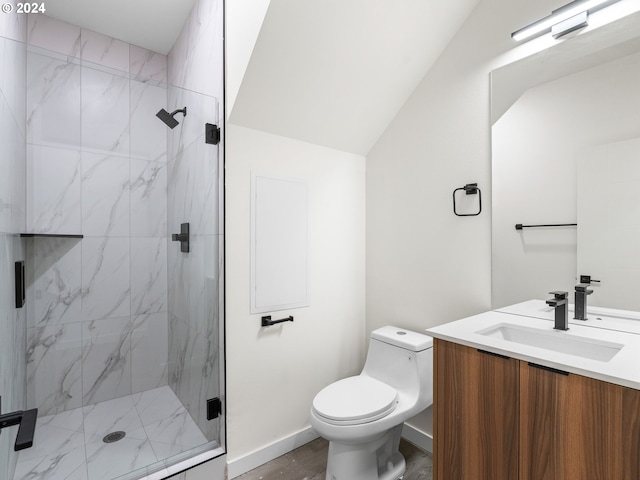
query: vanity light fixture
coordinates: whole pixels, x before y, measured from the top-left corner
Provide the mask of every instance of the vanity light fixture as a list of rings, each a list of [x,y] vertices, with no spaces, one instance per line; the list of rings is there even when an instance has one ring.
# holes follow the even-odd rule
[[[578,29],[588,25],[588,18],[589,14],[594,12],[621,0],[576,0],[554,11],[550,15],[535,22],[512,33],[511,37],[517,41],[528,39],[551,32],[556,39]]]

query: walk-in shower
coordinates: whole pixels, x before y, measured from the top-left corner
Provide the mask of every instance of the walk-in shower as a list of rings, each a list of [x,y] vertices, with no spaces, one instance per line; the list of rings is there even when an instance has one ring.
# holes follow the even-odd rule
[[[223,217],[221,146],[206,143],[205,123],[219,123],[220,107],[216,97],[168,83],[167,57],[51,19],[40,17],[30,25],[30,38],[55,37],[54,52],[41,42],[23,42],[0,36],[0,117],[3,127],[0,140],[0,414],[38,408],[33,447],[16,452],[13,447],[18,426],[2,429],[0,436],[0,480],[93,480],[136,479],[154,472],[169,472],[169,467],[198,455],[211,457],[224,452]],[[25,261],[25,306],[16,309],[13,272],[16,261]],[[170,237],[186,223],[190,226],[188,252]],[[127,61],[115,61],[114,44]],[[108,52],[94,59],[84,52]]]

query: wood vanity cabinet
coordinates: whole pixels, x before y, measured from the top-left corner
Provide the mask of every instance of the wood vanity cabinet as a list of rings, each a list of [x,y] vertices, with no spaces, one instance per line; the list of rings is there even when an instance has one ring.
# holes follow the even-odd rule
[[[640,480],[640,391],[577,375],[550,369],[442,340],[434,339],[434,480]]]
[[[518,433],[519,361],[482,353],[475,349],[457,344],[434,339],[434,468],[436,480],[513,480],[518,478]]]

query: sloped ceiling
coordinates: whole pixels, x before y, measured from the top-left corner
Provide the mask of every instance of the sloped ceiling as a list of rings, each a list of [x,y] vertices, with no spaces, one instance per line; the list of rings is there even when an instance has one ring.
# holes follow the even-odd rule
[[[266,15],[229,119],[232,123],[365,156],[479,1],[477,0],[397,0],[272,0]]]

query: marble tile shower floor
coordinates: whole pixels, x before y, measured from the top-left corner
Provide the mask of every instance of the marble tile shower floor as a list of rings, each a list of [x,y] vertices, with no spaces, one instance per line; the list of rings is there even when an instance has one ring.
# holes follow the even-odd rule
[[[33,447],[20,452],[13,480],[111,480],[207,443],[206,439],[174,393],[167,385],[159,388],[49,416],[38,418]],[[126,437],[112,443],[106,443],[102,440],[107,434],[124,430]]]

